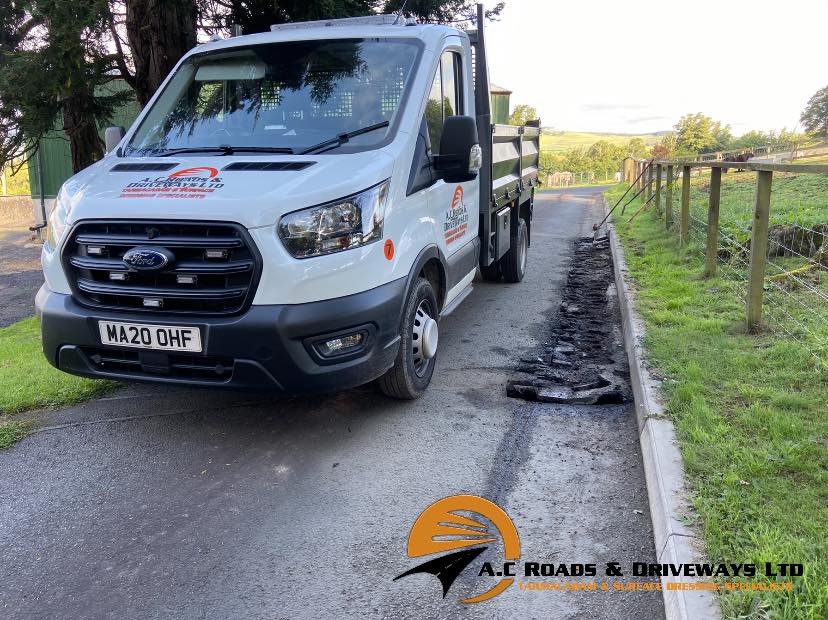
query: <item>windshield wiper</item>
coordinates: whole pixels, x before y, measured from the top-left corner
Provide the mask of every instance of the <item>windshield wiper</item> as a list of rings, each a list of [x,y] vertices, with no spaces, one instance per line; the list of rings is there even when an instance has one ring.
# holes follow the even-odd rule
[[[159,157],[166,157],[186,153],[199,153],[203,152],[212,153],[220,153],[223,155],[232,155],[236,152],[250,152],[275,153],[294,154],[294,150],[287,147],[246,146],[239,146],[221,145],[216,147],[186,147],[167,150],[155,155]]]
[[[319,143],[302,150],[299,154],[308,154],[320,150],[326,149],[326,147],[332,147],[340,146],[348,142],[350,138],[354,137],[380,129],[389,126],[389,121],[384,121],[359,129],[349,132],[339,134],[335,137]]]
[[[213,152],[225,155],[230,155],[233,153],[233,149],[228,146],[221,146],[217,147],[187,147],[165,150],[155,155],[158,157],[167,157],[185,153],[197,153],[204,152],[211,153]]]
[[[294,149],[287,147],[250,146],[224,146],[221,148],[227,148],[232,152],[275,153],[293,154],[295,153]]]

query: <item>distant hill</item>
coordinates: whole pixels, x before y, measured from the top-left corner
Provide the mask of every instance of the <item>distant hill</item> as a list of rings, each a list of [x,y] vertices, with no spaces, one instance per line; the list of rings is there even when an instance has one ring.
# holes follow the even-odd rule
[[[622,134],[561,131],[544,127],[541,139],[541,149],[553,152],[561,152],[575,148],[588,148],[593,144],[601,140],[605,140],[614,144],[622,145],[634,138],[641,138],[647,146],[651,146],[659,142],[664,132],[658,132],[646,134]]]

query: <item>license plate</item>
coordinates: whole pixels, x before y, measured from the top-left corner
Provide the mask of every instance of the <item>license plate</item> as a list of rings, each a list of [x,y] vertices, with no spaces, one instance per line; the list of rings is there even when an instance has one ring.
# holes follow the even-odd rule
[[[99,321],[99,329],[102,344],[158,350],[201,352],[202,348],[199,328],[104,321]]]

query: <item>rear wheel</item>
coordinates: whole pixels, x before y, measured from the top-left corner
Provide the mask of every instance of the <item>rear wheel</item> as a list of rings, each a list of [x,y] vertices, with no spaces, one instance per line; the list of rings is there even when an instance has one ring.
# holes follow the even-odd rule
[[[428,279],[420,277],[415,283],[406,301],[401,324],[401,343],[394,365],[378,381],[379,388],[385,395],[400,399],[414,399],[420,397],[429,384],[435,367],[438,338],[437,318],[438,314],[436,296]]]
[[[501,270],[505,281],[514,283],[522,281],[525,275],[528,253],[528,228],[524,220],[520,217],[516,230],[512,233],[510,241],[510,248],[500,261]]]

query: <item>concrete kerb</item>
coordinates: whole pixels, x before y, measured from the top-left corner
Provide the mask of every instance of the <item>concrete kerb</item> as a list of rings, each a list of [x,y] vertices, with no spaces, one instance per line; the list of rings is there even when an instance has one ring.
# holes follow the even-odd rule
[[[630,369],[630,377],[633,393],[657,556],[657,562],[664,564],[694,564],[704,561],[701,539],[685,522],[692,513],[688,498],[681,455],[677,444],[673,422],[665,415],[659,400],[659,384],[652,376],[644,363],[643,348],[644,326],[634,307],[632,293],[628,280],[625,259],[611,218],[607,225],[613,259],[615,280],[621,312],[622,328]],[[720,619],[721,613],[716,596],[712,591],[692,590],[668,590],[668,583],[697,581],[701,579],[682,577],[662,577],[662,584],[666,618],[672,620]],[[605,211],[608,206],[601,195]]]

